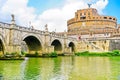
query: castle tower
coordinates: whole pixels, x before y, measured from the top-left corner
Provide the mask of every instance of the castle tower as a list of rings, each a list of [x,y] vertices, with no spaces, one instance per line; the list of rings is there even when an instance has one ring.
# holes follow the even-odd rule
[[[88,4],[88,7],[90,8],[85,9],[77,10],[77,12],[75,12],[75,17],[67,21],[68,33],[68,35],[85,35],[90,34],[88,35],[92,34],[91,35],[94,33],[95,34],[108,33],[112,33],[116,27],[117,25],[117,19],[115,17],[107,16],[100,15],[97,11],[97,9],[93,8],[91,8],[91,4]]]

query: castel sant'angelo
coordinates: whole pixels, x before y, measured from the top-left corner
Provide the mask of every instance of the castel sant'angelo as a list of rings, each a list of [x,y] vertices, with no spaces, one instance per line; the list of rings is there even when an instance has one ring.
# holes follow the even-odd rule
[[[86,9],[77,10],[75,13],[75,17],[67,21],[68,32],[67,33],[69,36],[77,38],[79,40],[78,49],[78,50],[83,51],[87,50],[92,51],[109,51],[117,48],[115,47],[119,45],[119,42],[117,41],[118,44],[116,46],[115,44],[115,40],[110,40],[107,38],[116,37],[114,36],[119,36],[120,30],[119,25],[117,23],[117,19],[115,17],[109,16],[100,15],[97,11],[97,9],[93,8],[90,7],[90,6]]]

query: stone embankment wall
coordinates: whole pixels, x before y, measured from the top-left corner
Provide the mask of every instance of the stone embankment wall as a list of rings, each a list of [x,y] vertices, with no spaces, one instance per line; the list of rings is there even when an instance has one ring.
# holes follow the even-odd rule
[[[120,40],[110,40],[109,49],[109,51],[116,50],[120,50]]]

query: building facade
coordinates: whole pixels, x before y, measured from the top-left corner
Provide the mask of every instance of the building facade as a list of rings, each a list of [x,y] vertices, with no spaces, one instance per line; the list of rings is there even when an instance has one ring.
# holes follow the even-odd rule
[[[106,51],[113,50],[110,47],[110,42],[112,41],[105,39],[107,40],[95,40],[98,38],[109,38],[117,35],[118,34],[119,36],[120,29],[117,24],[117,19],[114,17],[110,16],[106,16],[98,14],[97,10],[93,8],[88,7],[90,8],[79,10],[78,9],[76,13],[75,11],[75,17],[67,21],[68,33],[68,35],[72,37],[77,38],[79,42],[78,43],[77,49],[80,51],[87,51],[85,50],[92,51]],[[90,42],[89,41],[89,40],[94,40]]]

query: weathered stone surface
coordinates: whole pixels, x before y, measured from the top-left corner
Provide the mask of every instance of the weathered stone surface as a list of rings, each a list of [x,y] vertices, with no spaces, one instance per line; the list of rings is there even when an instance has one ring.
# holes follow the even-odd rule
[[[109,49],[110,51],[115,50],[120,50],[120,40],[111,40],[110,43]]]
[[[12,24],[2,23],[0,23],[0,41],[1,39],[0,46],[0,54],[6,53],[6,52],[10,53],[15,52],[20,53],[22,51],[27,51],[25,52],[30,53],[32,54],[36,52],[40,53],[41,54],[43,53],[54,52],[56,47],[61,47],[61,50],[58,49],[57,51],[61,53],[67,52],[65,50],[67,49],[64,49],[71,46],[69,46],[70,42],[74,43],[75,46],[77,44],[76,39],[67,37],[63,35],[58,34],[46,31],[43,31],[30,28],[22,27],[15,24],[14,22],[14,25],[12,20]],[[51,44],[54,42],[54,45]],[[58,43],[59,41],[59,45]],[[70,51],[69,49],[68,51]],[[60,45],[62,46],[59,46]]]

